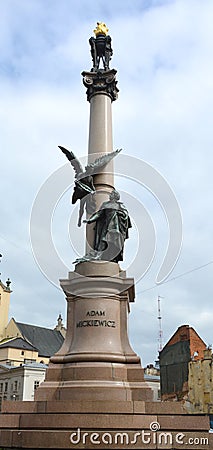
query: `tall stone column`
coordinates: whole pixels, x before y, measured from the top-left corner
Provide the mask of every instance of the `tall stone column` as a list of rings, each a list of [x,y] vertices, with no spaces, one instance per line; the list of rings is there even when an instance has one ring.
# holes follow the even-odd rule
[[[90,103],[90,116],[89,133],[88,156],[88,163],[94,162],[95,159],[101,155],[109,153],[113,151],[112,115],[112,102],[117,99],[118,91],[116,77],[116,69],[106,71],[100,70],[96,72],[91,71],[82,73],[83,77],[83,82],[87,89],[87,99]],[[94,176],[94,184],[96,191],[96,195],[95,195],[97,210],[101,204],[108,199],[108,195],[114,187],[114,164],[112,159],[100,172]],[[87,224],[86,241],[86,252],[88,252],[93,246],[94,237],[93,226]]]

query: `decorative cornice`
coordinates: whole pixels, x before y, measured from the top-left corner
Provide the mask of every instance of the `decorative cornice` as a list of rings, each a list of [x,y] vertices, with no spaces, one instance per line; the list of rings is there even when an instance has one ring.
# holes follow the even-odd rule
[[[88,72],[86,71],[82,72],[84,86],[87,88],[86,95],[87,93],[87,99],[90,103],[92,96],[99,94],[103,94],[110,97],[111,101],[115,101],[117,99],[119,90],[117,86],[116,75],[117,71],[114,69],[107,71],[100,70],[98,71],[92,71]]]

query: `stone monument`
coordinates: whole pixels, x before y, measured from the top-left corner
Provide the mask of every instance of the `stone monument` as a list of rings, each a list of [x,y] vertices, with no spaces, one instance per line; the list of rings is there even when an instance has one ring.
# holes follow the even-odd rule
[[[112,102],[116,100],[118,91],[116,77],[116,70],[109,68],[110,55],[112,54],[111,39],[107,34],[107,29],[104,23],[98,23],[95,32],[97,38],[90,38],[93,66],[90,72],[83,72],[83,82],[87,89],[87,98],[90,103],[90,117],[88,163],[84,171],[74,153],[60,146],[76,172],[76,179],[72,202],[80,201],[79,226],[81,222],[85,203],[88,219],[83,221],[87,224],[87,241],[84,255],[76,260],[74,272],[69,272],[68,279],[59,281],[66,296],[68,305],[67,312],[67,334],[64,344],[58,353],[51,358],[45,381],[37,391],[36,400],[108,400],[110,395],[111,400],[152,400],[152,391],[145,383],[139,357],[135,353],[130,346],[127,333],[127,318],[130,302],[134,302],[134,280],[130,278],[120,269],[118,261],[123,259],[123,247],[131,225],[128,212],[125,207],[119,200],[119,193],[114,189],[113,160],[120,150],[113,151],[112,124]],[[102,59],[104,68],[99,68]],[[139,390],[138,381],[142,383]]]
[[[113,151],[112,134],[112,102],[116,100],[118,92],[115,69],[110,69],[109,65],[112,55],[111,37],[105,24],[98,22],[94,37],[90,38],[93,66],[91,70],[83,73],[83,82],[87,89],[87,98],[90,103],[90,116],[88,166],[83,170],[74,154],[63,147],[59,147],[67,157],[76,171],[76,179],[73,197],[73,203],[80,199],[79,227],[86,207],[87,217],[84,222],[87,229],[85,254],[75,262],[75,270],[69,273],[67,279],[59,280],[67,301],[67,334],[62,348],[51,358],[45,380],[37,390],[34,402],[4,402],[0,422],[0,446],[4,449],[36,449],[105,448],[150,448],[186,449],[188,438],[207,439],[208,419],[204,416],[190,416],[184,412],[182,405],[157,402],[152,402],[152,392],[144,380],[144,374],[139,357],[130,346],[127,330],[127,317],[135,297],[134,278],[129,278],[120,268],[119,263],[123,258],[123,251],[131,221],[126,207],[120,202],[119,193],[115,190],[113,172],[113,159],[120,150]],[[211,448],[206,444],[201,443],[198,450]],[[191,449],[198,448],[197,444],[189,445]]]

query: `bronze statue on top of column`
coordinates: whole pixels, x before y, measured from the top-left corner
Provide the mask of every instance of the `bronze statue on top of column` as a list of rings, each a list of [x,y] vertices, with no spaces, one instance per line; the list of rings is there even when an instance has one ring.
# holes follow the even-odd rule
[[[95,38],[93,37],[90,38],[89,41],[91,48],[91,52],[93,64],[92,72],[96,72],[99,70],[100,62],[102,59],[104,69],[105,71],[109,70],[109,63],[111,59],[113,52],[111,45],[111,37],[106,33],[108,33],[108,29],[105,23],[101,22],[97,22],[97,26],[94,32],[96,36]]]
[[[113,52],[111,44],[111,38],[108,34],[108,29],[105,23],[101,22],[97,22],[97,26],[94,32],[97,37],[91,37],[89,41],[91,48],[91,54],[92,58],[93,66],[91,70],[82,72],[83,78],[83,82],[87,89],[87,98],[89,103],[93,95],[104,93],[110,97],[111,101],[115,101],[117,98],[119,90],[117,86],[116,75],[117,71],[114,69],[110,69],[109,64],[112,57]],[[101,61],[103,66],[102,68],[100,67]]]

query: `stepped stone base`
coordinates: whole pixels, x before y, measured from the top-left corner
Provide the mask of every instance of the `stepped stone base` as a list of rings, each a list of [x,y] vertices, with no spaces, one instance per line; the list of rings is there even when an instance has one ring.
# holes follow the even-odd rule
[[[2,413],[0,417],[0,446],[4,449],[24,449],[28,450],[41,449],[92,449],[96,448],[103,449],[109,448],[114,449],[167,449],[174,450],[178,449],[209,450],[213,448],[213,442],[212,435],[208,433],[209,424],[207,415],[187,415],[179,403],[146,402],[142,401],[114,401],[109,399],[108,401],[46,401],[24,402],[4,402]]]
[[[36,401],[46,400],[55,401],[60,400],[64,401],[68,400],[81,401],[99,400],[106,401],[110,399],[113,401],[125,401],[138,400],[151,401],[153,397],[151,389],[144,380],[144,372],[140,364],[98,363],[100,362],[88,363],[52,364],[51,363],[47,371],[45,382],[41,384],[39,388],[36,392]]]

